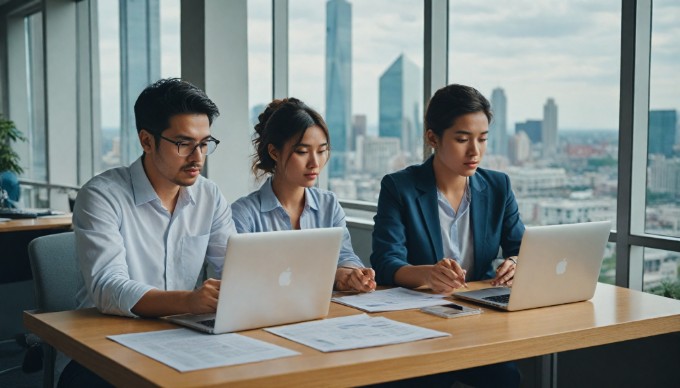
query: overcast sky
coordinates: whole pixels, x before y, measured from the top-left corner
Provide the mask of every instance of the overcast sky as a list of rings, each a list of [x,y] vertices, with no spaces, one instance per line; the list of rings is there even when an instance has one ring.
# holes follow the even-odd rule
[[[559,108],[559,127],[565,129],[615,129],[618,125],[620,46],[620,0],[591,1],[587,0],[557,1],[525,0],[503,1],[450,0],[449,50],[449,81],[474,86],[489,98],[494,87],[503,87],[508,99],[508,129],[513,131],[515,122],[541,118],[546,98],[554,98]],[[370,125],[378,125],[378,78],[401,53],[405,54],[423,70],[423,2],[419,0],[353,0],[352,5],[353,113],[367,114]],[[325,113],[325,0],[289,0],[289,70],[289,93]],[[654,0],[650,104],[652,109],[680,109],[680,2],[676,0]],[[271,100],[271,0],[249,0],[248,14],[249,64],[249,106]],[[103,123],[105,127],[116,127],[119,121],[118,2],[114,0],[101,0],[100,15],[106,15],[100,22]],[[161,0],[162,77],[179,75],[179,0]]]

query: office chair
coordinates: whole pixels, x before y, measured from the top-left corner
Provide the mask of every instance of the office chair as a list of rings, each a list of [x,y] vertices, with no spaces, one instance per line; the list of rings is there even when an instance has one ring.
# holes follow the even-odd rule
[[[28,246],[29,258],[35,286],[36,305],[38,312],[52,312],[76,309],[75,297],[78,287],[77,280],[80,274],[76,264],[75,235],[72,231],[35,238]],[[52,388],[54,384],[54,375],[56,352],[52,346],[43,343],[43,386]]]

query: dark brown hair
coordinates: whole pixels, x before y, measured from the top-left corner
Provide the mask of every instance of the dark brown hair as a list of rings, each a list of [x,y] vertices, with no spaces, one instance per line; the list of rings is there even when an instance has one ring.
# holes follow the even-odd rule
[[[300,142],[309,127],[318,126],[323,131],[328,143],[328,147],[330,151],[330,139],[327,126],[321,115],[298,99],[291,97],[282,99],[274,99],[258,117],[258,122],[255,126],[256,135],[252,141],[255,148],[252,169],[256,176],[274,172],[277,162],[270,156],[268,147],[271,143],[277,150],[282,150],[285,144],[292,139],[297,139],[296,143]]]
[[[426,129],[431,129],[438,137],[442,137],[445,130],[453,126],[456,119],[467,114],[479,112],[483,112],[487,117],[488,121],[491,122],[493,116],[489,102],[479,91],[472,87],[458,84],[451,84],[440,89],[434,94],[429,103],[425,115],[425,119]]]

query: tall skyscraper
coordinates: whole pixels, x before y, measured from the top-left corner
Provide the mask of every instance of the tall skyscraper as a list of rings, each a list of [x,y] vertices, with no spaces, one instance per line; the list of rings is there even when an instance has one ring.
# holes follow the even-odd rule
[[[511,162],[515,165],[520,164],[530,159],[531,154],[531,142],[526,132],[524,131],[520,131],[509,138],[508,155]]]
[[[677,110],[650,110],[649,115],[648,142],[648,154],[661,154],[670,158],[673,154],[673,147],[675,143],[675,134],[677,123]]]
[[[366,136],[367,124],[367,116],[364,114],[357,114],[352,116],[352,128],[349,145],[350,150],[354,151],[357,147],[356,140],[361,136]]]
[[[543,156],[556,155],[558,144],[558,138],[557,134],[558,128],[558,108],[553,98],[549,98],[546,102],[543,108],[542,138],[543,144]]]
[[[493,119],[489,127],[489,143],[487,151],[492,155],[508,156],[507,114],[507,100],[503,88],[496,88],[492,91],[491,100],[491,106],[493,113]]]
[[[422,150],[422,131],[420,101],[421,96],[420,73],[418,66],[402,54],[395,60],[381,76],[379,82],[379,136],[397,138],[401,139],[401,150],[408,153],[412,156],[418,155]]]
[[[329,0],[326,4],[326,68],[325,72],[326,82],[326,120],[330,133],[333,156],[330,160],[329,167],[329,177],[344,177],[346,152],[348,148],[348,138],[351,128],[351,95],[352,75],[351,66],[352,58],[351,29],[352,11],[351,4],[345,0]]]

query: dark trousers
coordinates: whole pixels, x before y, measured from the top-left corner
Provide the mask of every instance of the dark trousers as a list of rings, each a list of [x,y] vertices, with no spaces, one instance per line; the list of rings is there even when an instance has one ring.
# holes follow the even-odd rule
[[[454,383],[458,381],[470,386],[480,388],[519,388],[521,378],[519,370],[514,362],[500,363],[451,372],[413,378],[397,381],[374,385],[370,387],[391,388],[402,388],[423,386],[432,387],[445,387],[449,388]]]
[[[99,388],[109,388],[114,386],[93,372],[73,360],[68,364],[64,369],[58,381],[57,388],[74,388],[78,387]]]

